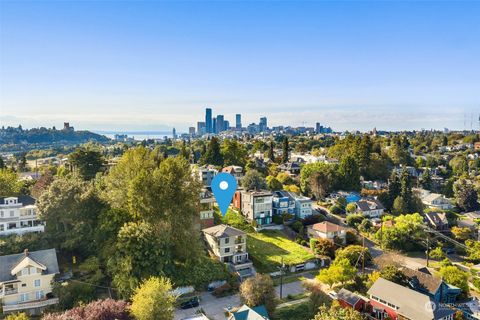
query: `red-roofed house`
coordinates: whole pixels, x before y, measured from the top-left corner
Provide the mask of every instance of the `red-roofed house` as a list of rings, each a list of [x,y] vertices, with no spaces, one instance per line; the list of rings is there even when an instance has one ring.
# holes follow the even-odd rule
[[[346,231],[347,229],[339,225],[326,221],[312,225],[307,228],[309,237],[314,238],[318,238],[327,239],[332,241],[336,238],[340,239],[343,244],[347,243],[346,242]]]

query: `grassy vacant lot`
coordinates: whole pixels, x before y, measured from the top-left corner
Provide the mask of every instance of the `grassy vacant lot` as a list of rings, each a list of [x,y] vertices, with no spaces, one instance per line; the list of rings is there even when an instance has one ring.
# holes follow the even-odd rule
[[[314,314],[311,309],[308,302],[304,302],[299,304],[279,309],[276,310],[273,317],[274,320],[309,320],[313,318]]]
[[[277,267],[281,265],[282,256],[286,265],[289,265],[302,263],[315,257],[307,249],[291,240],[286,237],[281,231],[275,230],[265,230],[260,232],[248,234],[247,246],[248,252],[257,270],[262,273],[265,273],[278,271]]]

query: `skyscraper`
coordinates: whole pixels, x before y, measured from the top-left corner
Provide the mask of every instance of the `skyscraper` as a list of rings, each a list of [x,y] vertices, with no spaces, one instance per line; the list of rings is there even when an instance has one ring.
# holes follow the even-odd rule
[[[217,128],[217,120],[214,116],[212,123],[212,129],[210,133],[216,133],[214,134],[218,133]]]
[[[217,115],[216,120],[216,133],[219,133],[225,130],[224,117],[223,115]]]
[[[321,133],[321,125],[318,121],[316,124],[316,130],[315,130],[317,134],[320,133]]]
[[[241,119],[241,114],[236,114],[236,129],[240,129],[242,128]]]
[[[172,134],[173,139],[177,139],[177,135],[175,127],[174,129],[173,127]]]
[[[212,133],[214,132],[213,128],[212,117],[212,109],[210,108],[206,108],[205,123],[206,129],[206,133]]]
[[[264,132],[268,129],[267,122],[267,118],[265,117],[261,117],[260,119],[259,128],[260,132]]]
[[[206,132],[206,127],[205,122],[197,122],[197,134],[200,136],[204,135]]]

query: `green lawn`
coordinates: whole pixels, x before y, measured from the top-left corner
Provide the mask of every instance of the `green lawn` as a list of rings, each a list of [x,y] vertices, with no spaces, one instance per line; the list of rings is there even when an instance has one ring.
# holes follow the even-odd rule
[[[286,265],[299,264],[313,258],[315,256],[302,246],[287,238],[281,231],[275,230],[265,230],[260,232],[248,234],[247,246],[248,252],[257,270],[262,273],[278,271],[277,267],[281,265],[282,256]]]
[[[276,320],[309,320],[313,318],[314,314],[311,309],[308,302],[304,302],[299,304],[279,309],[274,312],[273,319]]]

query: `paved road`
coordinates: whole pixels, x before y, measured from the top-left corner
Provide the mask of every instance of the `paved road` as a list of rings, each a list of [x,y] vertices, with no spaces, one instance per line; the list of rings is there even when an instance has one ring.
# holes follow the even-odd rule
[[[206,316],[213,320],[225,320],[225,307],[230,306],[235,307],[240,306],[240,299],[238,294],[221,298],[215,298],[211,293],[205,292],[200,293],[200,307],[185,310],[177,309],[175,313],[174,320],[180,320],[186,318],[195,314],[197,310],[203,309]],[[288,283],[283,285],[283,296],[300,294],[304,292],[304,288],[302,286],[302,281]],[[280,286],[275,287],[278,297],[280,293]],[[305,278],[313,278],[312,275],[305,274]]]

